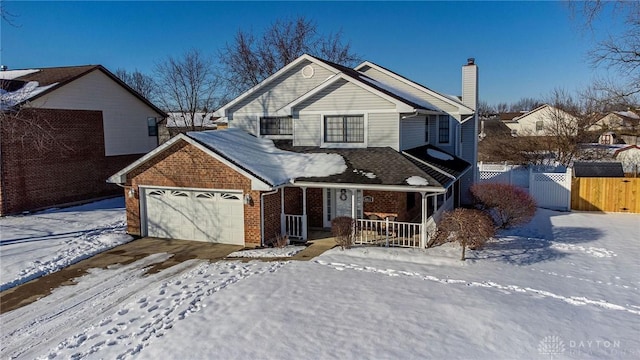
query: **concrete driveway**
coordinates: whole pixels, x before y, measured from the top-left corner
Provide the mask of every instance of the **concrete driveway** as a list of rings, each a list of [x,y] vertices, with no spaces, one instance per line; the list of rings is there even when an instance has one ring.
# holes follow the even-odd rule
[[[85,275],[88,269],[95,268],[104,268],[117,264],[128,264],[153,254],[162,253],[174,254],[173,256],[164,262],[158,263],[148,269],[146,273],[154,273],[190,259],[205,259],[216,261],[224,258],[233,252],[242,249],[242,246],[191,241],[150,238],[142,238],[116,247],[67,267],[61,270],[28,282],[4,291],[0,295],[0,314],[28,304],[48,295],[54,289],[63,285],[72,285],[75,278]]]
[[[142,238],[113,248],[60,270],[4,291],[0,295],[0,313],[4,313],[31,303],[50,294],[52,290],[60,286],[74,284],[74,279],[86,274],[89,268],[105,268],[118,264],[125,265],[154,254],[163,253],[173,254],[173,256],[163,262],[157,263],[146,270],[148,274],[155,273],[190,259],[199,259],[217,261],[224,259],[233,252],[243,249],[243,246],[193,241],[161,239],[155,238]],[[336,246],[333,237],[311,241],[308,247],[291,258],[233,258],[237,261],[246,261],[257,260],[261,261],[290,260],[307,261]]]

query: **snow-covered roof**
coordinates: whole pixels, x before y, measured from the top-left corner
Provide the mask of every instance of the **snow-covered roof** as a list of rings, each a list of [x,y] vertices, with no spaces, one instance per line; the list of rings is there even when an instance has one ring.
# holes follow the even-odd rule
[[[191,114],[179,112],[169,112],[166,125],[168,127],[190,127],[190,126],[215,128],[217,123],[218,118],[211,113],[207,113],[201,112],[195,114],[194,121],[191,121]]]
[[[0,110],[7,110],[11,108],[16,105],[28,100],[49,89],[57,85],[57,83],[52,84],[44,86],[39,86],[39,82],[35,81],[29,81],[24,86],[14,91],[7,91],[4,89],[0,88]]]
[[[297,153],[279,149],[274,145],[273,140],[257,138],[239,129],[231,129],[196,132],[188,132],[187,135],[259,177],[274,186],[283,185],[298,177],[324,177],[344,172],[348,168],[342,156],[336,154],[314,153]]]
[[[39,69],[26,69],[24,70],[10,70],[0,71],[0,80],[11,80],[40,71]]]
[[[634,119],[640,119],[640,116],[635,113],[631,111],[616,111],[615,113],[619,115]]]

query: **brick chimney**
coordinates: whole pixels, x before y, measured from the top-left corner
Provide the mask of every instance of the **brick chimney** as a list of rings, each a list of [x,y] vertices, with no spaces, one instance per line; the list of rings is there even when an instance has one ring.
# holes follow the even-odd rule
[[[476,59],[472,58],[467,59],[467,64],[462,67],[462,102],[467,106],[475,110],[477,109],[478,99],[478,68],[475,64],[475,60]]]

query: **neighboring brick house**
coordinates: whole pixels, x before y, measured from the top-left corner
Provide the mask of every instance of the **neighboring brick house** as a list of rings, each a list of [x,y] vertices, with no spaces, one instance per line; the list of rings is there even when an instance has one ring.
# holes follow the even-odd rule
[[[93,199],[120,193],[121,189],[104,181],[112,174],[156,147],[158,143],[156,124],[167,115],[100,65],[79,66],[0,71],[1,120],[0,125],[0,215],[12,214]]]
[[[307,55],[303,55],[249,91],[243,94],[214,113],[229,123],[229,129],[180,134],[108,179],[125,187],[127,199],[128,232],[135,235],[185,239],[257,246],[266,244],[278,234],[306,240],[309,228],[328,228],[335,217],[346,216],[358,219],[358,229],[371,229],[383,225],[393,229],[394,238],[423,247],[443,212],[469,200],[468,189],[477,177],[473,166],[477,161],[477,68],[472,58],[463,67],[462,98],[438,93],[373,63],[365,62],[353,69]]]

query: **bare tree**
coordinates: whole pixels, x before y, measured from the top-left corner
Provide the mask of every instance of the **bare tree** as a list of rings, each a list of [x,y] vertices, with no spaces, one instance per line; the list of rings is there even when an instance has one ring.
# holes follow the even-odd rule
[[[329,34],[320,34],[315,23],[301,16],[290,20],[279,20],[274,23],[260,35],[247,31],[239,30],[236,35],[233,43],[227,43],[220,53],[220,57],[227,79],[227,85],[232,93],[238,94],[258,84],[263,80],[304,53],[320,57],[329,61],[345,65],[351,65],[358,61],[358,56],[353,53],[349,43],[344,43],[341,32]]]
[[[134,90],[144,97],[149,100],[154,101],[156,96],[157,90],[157,86],[154,79],[150,76],[142,73],[137,70],[130,72],[125,69],[119,68],[115,71],[115,75],[119,78]]]
[[[640,2],[619,0],[615,1],[578,1],[572,0],[570,4],[573,14],[587,29],[594,30],[600,17],[605,16],[610,17],[615,16],[621,19],[620,23],[624,25],[619,33],[613,32],[615,28],[599,29],[599,33],[606,31],[607,37],[595,45],[589,55],[594,66],[602,65],[614,71],[618,76],[618,81],[607,79],[598,81],[593,88],[605,92],[612,101],[627,101],[630,96],[640,94]]]
[[[522,98],[516,102],[512,103],[510,106],[510,112],[526,111],[530,111],[544,104],[537,99],[533,98],[528,98],[524,97],[526,98]]]
[[[462,249],[461,256],[461,260],[466,260],[465,251],[467,247],[473,250],[477,249],[483,246],[489,239],[495,235],[495,230],[493,222],[487,213],[481,210],[461,208],[445,213],[439,225],[435,236],[429,244],[431,246],[454,241],[460,243]]]
[[[155,72],[158,89],[158,99],[166,111],[177,111],[184,115],[185,125],[192,130],[201,129],[202,125],[196,121],[196,114],[202,114],[202,118],[219,106],[223,100],[220,86],[221,82],[211,59],[204,56],[200,51],[193,49],[185,53],[180,58],[168,57],[164,60],[156,64]]]

